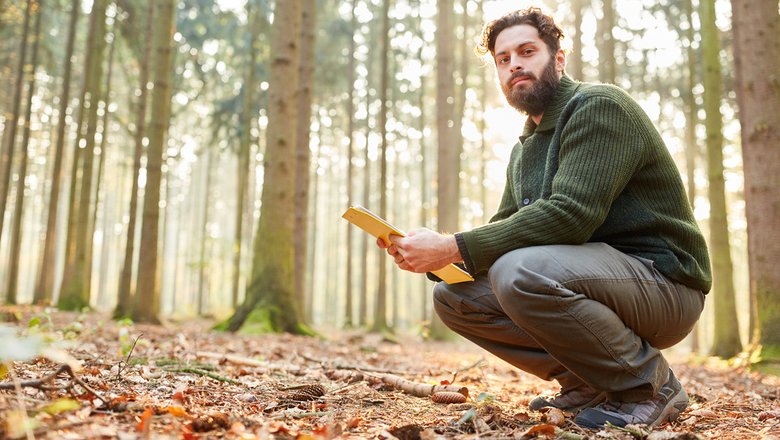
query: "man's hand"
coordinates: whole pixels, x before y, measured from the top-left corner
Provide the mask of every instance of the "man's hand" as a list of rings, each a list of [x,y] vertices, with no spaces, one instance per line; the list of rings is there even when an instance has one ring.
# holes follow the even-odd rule
[[[440,234],[428,229],[423,228],[411,232],[405,237],[394,235],[390,236],[391,245],[386,244],[381,238],[377,240],[377,245],[388,252],[394,259],[399,268],[416,273],[423,273],[440,269],[448,264],[463,261],[454,236]]]

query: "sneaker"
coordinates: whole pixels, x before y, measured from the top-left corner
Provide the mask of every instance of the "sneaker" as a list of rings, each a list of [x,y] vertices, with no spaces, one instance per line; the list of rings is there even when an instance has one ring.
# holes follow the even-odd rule
[[[537,411],[546,408],[556,408],[570,412],[574,412],[597,405],[606,399],[606,393],[595,390],[587,386],[577,388],[568,390],[564,390],[552,396],[538,396],[529,402],[529,409]]]
[[[688,395],[670,369],[670,376],[667,383],[663,385],[655,397],[650,400],[635,402],[606,402],[593,408],[585,409],[576,416],[575,423],[581,427],[590,428],[600,428],[609,423],[615,426],[624,427],[629,424],[642,424],[653,427],[668,421],[676,420],[681,412],[688,406]]]

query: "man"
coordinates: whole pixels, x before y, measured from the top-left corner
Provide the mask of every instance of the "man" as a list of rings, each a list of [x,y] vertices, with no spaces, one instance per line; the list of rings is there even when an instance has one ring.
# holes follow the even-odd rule
[[[545,379],[559,381],[561,392],[553,396],[539,396],[529,403],[535,411],[549,406],[577,413],[575,422],[584,427],[636,424],[654,426],[677,418],[689,399],[660,351],[681,341],[689,333],[701,312],[712,282],[706,246],[686,198],[680,175],[658,132],[636,102],[618,87],[574,82],[564,74],[565,54],[560,48],[561,30],[537,8],[513,12],[486,25],[481,50],[492,55],[502,90],[511,106],[528,115],[523,135],[511,154],[506,185],[497,213],[487,225],[448,236],[421,228],[404,238],[394,236],[389,247],[380,242],[402,270],[428,272],[454,262],[463,262],[476,281],[451,285],[439,282],[434,289],[435,310],[450,328],[517,367]]]

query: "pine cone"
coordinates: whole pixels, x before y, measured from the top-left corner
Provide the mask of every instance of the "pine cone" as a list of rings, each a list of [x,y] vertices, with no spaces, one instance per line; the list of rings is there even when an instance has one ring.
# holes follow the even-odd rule
[[[450,404],[453,403],[462,403],[466,402],[466,396],[460,393],[456,392],[444,391],[434,393],[431,397],[432,401],[438,403]]]

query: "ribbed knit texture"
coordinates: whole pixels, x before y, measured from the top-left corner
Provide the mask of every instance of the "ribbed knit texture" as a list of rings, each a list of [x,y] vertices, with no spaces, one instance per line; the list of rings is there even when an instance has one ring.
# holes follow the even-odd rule
[[[604,242],[623,252],[652,260],[659,271],[668,277],[693,288],[708,292],[711,286],[711,270],[705,241],[696,223],[678,170],[661,137],[644,111],[626,92],[615,86],[577,82],[563,76],[555,100],[545,112],[538,127],[529,117],[523,135],[511,153],[506,185],[497,213],[488,224],[456,235],[468,270],[474,274],[484,272],[502,255],[514,249],[539,245]]]

